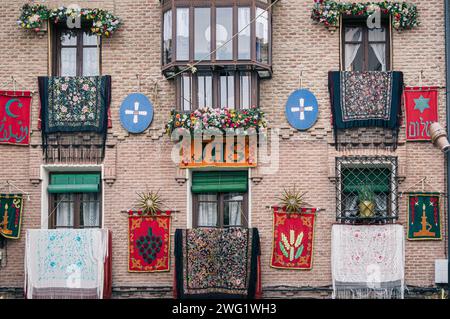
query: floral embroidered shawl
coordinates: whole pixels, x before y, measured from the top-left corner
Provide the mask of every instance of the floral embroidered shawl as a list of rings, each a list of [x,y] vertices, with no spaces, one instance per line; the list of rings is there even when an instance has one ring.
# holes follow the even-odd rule
[[[381,127],[393,129],[397,129],[400,125],[401,115],[401,100],[403,89],[403,72],[369,72],[333,71],[329,73],[329,88],[331,105],[334,125],[335,129],[344,129],[358,127]]]
[[[257,229],[229,228],[224,229],[214,228],[198,228],[186,230],[177,230],[175,236],[176,286],[178,298],[255,298],[257,275],[257,259],[260,254],[259,241],[259,234]]]

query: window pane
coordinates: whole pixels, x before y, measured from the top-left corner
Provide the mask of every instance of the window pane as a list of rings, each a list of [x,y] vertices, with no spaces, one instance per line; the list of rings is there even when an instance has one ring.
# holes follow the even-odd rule
[[[229,40],[231,40],[233,33],[233,8],[217,8],[216,12],[216,49],[223,45],[228,41],[230,41],[216,52],[216,60],[233,60],[233,42]]]
[[[220,78],[220,86],[219,84],[220,96],[221,100],[220,101],[220,106],[223,108],[235,108],[235,102],[234,104],[235,99],[234,90],[235,92],[234,85],[234,74],[232,73],[226,73],[228,74],[221,75]]]
[[[386,59],[385,44],[381,43],[378,43],[374,44],[370,44],[369,49],[369,71],[386,71]]]
[[[189,8],[177,8],[177,37],[176,42],[177,40],[176,48],[177,60],[189,60]]]
[[[251,77],[248,73],[244,73],[240,75],[240,107],[243,109],[247,109],[251,107]]]
[[[250,13],[250,8],[244,7],[240,7],[242,8],[238,8],[238,31],[244,30],[238,35],[238,59],[244,59],[248,60],[251,59],[251,39],[250,18],[251,20]]]
[[[83,51],[83,76],[95,76],[99,75],[99,67],[98,56],[98,52],[97,48],[92,48],[88,47],[90,48],[84,48]]]
[[[82,195],[82,201],[80,209],[80,226],[93,227],[100,227],[100,212],[99,193],[86,193]]]
[[[96,35],[90,35],[89,33],[85,32],[84,31],[83,38],[83,45],[88,45],[97,46],[97,39],[98,39]]]
[[[208,75],[204,76],[200,75],[198,77],[198,106],[199,108],[212,107],[212,76]]]
[[[242,226],[242,215],[243,195],[238,193],[234,194],[233,192],[229,194],[224,194],[224,226]]]
[[[198,219],[198,226],[218,226],[217,219],[218,215],[217,198],[217,194],[199,194],[198,197],[199,204]]]
[[[345,70],[348,71],[363,71],[363,54],[361,44],[346,44],[345,47]]]
[[[195,39],[194,50],[194,56],[195,60],[208,60],[211,58],[206,56],[211,52],[211,17],[210,8],[195,8],[194,10],[195,22],[194,27],[195,31],[194,35]]]
[[[268,12],[260,8],[257,8],[256,13],[257,18],[256,23],[256,55],[257,61],[264,63],[268,63],[269,51],[269,23],[268,19],[269,17]]]
[[[56,194],[56,227],[74,227],[74,194]]]
[[[183,74],[181,77],[181,88],[180,92],[181,92],[180,96],[181,100],[180,102],[181,108],[183,111],[187,111],[191,110],[192,106],[191,91],[191,76],[188,74]]]
[[[385,28],[381,28],[377,29],[373,28],[375,29],[368,29],[368,33],[369,41],[385,41],[386,39],[386,35]]]
[[[166,64],[172,62],[172,11],[170,10],[164,13],[163,40],[163,63]]]
[[[71,36],[71,33],[67,32],[68,33],[62,32],[61,35],[61,46],[76,46],[77,44],[77,36],[75,35]]]
[[[360,27],[346,27],[345,30],[345,41],[348,42],[358,42],[362,41],[362,28]]]
[[[60,70],[61,76],[76,76],[77,74],[76,69],[76,65],[77,49],[75,48],[61,48],[60,66]]]

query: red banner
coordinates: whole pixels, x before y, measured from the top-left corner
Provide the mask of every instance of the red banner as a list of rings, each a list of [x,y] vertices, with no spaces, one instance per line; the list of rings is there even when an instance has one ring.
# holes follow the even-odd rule
[[[30,135],[30,129],[31,101],[32,99],[31,92],[25,91],[24,92],[18,91],[13,92],[11,91],[0,91],[0,144],[29,145]]]
[[[438,122],[438,96],[437,87],[405,87],[404,95],[406,114],[406,136],[408,141],[428,141],[432,139],[429,132],[429,126],[434,122]]]
[[[160,272],[169,271],[170,241],[170,225],[171,219],[170,212],[166,212],[165,215],[144,215],[137,213],[139,215],[133,215],[133,212],[130,212],[129,221],[129,264],[128,268],[129,272]]]
[[[285,269],[299,269],[308,270],[312,268],[314,233],[314,226],[316,209],[302,209],[302,211],[297,213],[287,213],[285,209],[281,209],[274,207],[273,234],[273,242],[271,262],[271,267]]]

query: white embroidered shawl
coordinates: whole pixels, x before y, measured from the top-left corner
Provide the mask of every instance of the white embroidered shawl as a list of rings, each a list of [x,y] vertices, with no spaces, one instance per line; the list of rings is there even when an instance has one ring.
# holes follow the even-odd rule
[[[50,291],[45,295],[49,298],[74,298],[74,292],[82,297],[83,293],[92,294],[92,290],[97,291],[97,298],[103,298],[104,264],[108,251],[108,231],[101,229],[61,229],[53,230],[29,229],[26,235],[25,270],[25,286],[27,298],[33,299],[33,290]],[[67,297],[60,291],[67,291]]]
[[[333,225],[332,232],[332,267],[333,289],[333,298],[404,298],[404,231],[402,225]]]

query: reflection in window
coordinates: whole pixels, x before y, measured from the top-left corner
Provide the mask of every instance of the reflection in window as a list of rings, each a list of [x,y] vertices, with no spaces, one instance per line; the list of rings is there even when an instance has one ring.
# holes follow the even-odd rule
[[[238,31],[244,30],[238,35],[238,59],[243,59],[250,60],[251,56],[251,34],[250,23],[251,19],[250,14],[250,8],[246,7],[239,7],[238,10]]]
[[[241,217],[243,214],[243,201],[244,197],[243,194],[235,193],[225,193],[224,196],[224,220],[223,222],[224,226],[238,226],[242,225]]]
[[[56,211],[56,227],[74,227],[74,205],[75,203],[74,194],[56,194],[56,202],[58,203]]]
[[[198,99],[198,107],[201,108],[209,107],[213,107],[212,94],[212,76],[210,75],[199,75],[197,79],[197,83],[198,91],[197,89]]]
[[[256,8],[256,16],[258,17],[256,20],[256,57],[257,61],[268,64],[269,63],[268,59],[269,55],[269,29],[268,16],[269,18],[268,12],[260,8]]]
[[[176,44],[177,48],[176,52],[177,56],[177,60],[189,60],[189,8],[177,8],[177,35]]]
[[[216,8],[216,48],[218,48],[216,55],[217,60],[233,60],[233,44],[231,40],[233,33],[233,8]],[[223,46],[226,42],[227,44]]]
[[[194,60],[208,60],[210,59],[209,55],[211,50],[211,12],[210,8],[195,8],[194,11],[195,18],[194,29],[194,38],[195,42],[194,47]]]
[[[163,64],[166,64],[172,62],[172,11],[170,10],[164,13],[163,39]]]
[[[220,104],[221,108],[235,108],[235,98],[234,77],[234,73],[227,73],[220,75],[219,89],[220,91]]]

